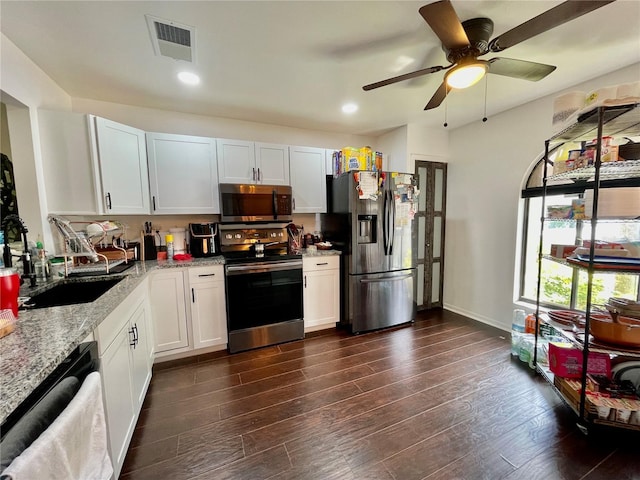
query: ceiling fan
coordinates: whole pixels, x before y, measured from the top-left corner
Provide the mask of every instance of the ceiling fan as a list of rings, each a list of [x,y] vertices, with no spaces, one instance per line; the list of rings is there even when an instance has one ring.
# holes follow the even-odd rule
[[[442,83],[423,110],[437,108],[453,88],[460,89],[472,86],[488,73],[533,81],[541,80],[555,70],[555,66],[515,59],[500,57],[484,60],[477,58],[490,52],[500,52],[510,47],[608,4],[616,0],[568,0],[554,7],[491,40],[493,32],[493,21],[488,18],[475,18],[461,22],[449,0],[443,0],[422,6],[418,11],[440,40],[450,66],[434,66],[383,80],[362,87],[366,91],[420,76],[444,70],[448,70]]]

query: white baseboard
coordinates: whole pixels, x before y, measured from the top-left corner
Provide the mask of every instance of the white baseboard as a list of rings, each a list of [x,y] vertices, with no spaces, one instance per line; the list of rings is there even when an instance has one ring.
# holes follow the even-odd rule
[[[458,314],[468,317],[472,319],[499,329],[507,332],[511,331],[504,326],[504,325],[497,322],[493,318],[483,316],[476,313],[445,303],[444,302],[443,308]]]

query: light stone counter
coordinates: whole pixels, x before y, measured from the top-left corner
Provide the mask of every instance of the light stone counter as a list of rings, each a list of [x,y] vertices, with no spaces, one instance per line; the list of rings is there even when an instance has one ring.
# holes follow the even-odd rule
[[[214,264],[224,264],[224,257],[219,256],[182,262],[157,261],[137,262],[134,266],[122,273],[104,276],[74,278],[73,281],[89,281],[101,278],[124,278],[94,302],[72,305],[20,311],[15,331],[7,336],[0,339],[0,422],[4,422],[6,418],[78,345],[142,282],[146,279],[149,273],[160,268],[181,268]],[[54,280],[33,289],[22,286],[20,296],[32,296],[45,290],[60,280]]]
[[[303,249],[303,253],[302,256],[305,257],[327,256],[330,256],[341,255],[341,252],[337,250],[316,250],[316,252],[310,252],[306,249]]]

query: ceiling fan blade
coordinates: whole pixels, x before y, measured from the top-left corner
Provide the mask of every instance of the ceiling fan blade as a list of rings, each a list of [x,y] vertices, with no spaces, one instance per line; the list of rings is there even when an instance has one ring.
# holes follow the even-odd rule
[[[444,46],[449,50],[466,47],[470,44],[468,37],[454,9],[449,0],[442,0],[424,6],[419,9],[420,14],[438,37]]]
[[[394,77],[374,83],[367,85],[363,86],[363,90],[367,91],[384,86],[420,76],[440,71],[449,68],[450,66],[446,67],[440,66],[434,66]]]
[[[555,66],[516,59],[504,58],[493,58],[488,61],[489,65],[489,73],[510,77],[532,81],[538,81],[545,77],[555,70]]]
[[[442,82],[440,86],[436,91],[423,110],[428,110],[436,108],[442,103],[448,94],[452,89],[445,83],[447,82]]]
[[[615,1],[616,0],[572,0],[566,1],[547,11],[502,34],[491,41],[488,49],[493,52],[499,52],[537,35],[545,32]]]

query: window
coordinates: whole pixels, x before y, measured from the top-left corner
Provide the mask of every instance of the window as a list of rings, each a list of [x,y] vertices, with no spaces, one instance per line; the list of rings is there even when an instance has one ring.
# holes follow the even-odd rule
[[[520,285],[519,300],[536,303],[538,284],[538,261],[542,206],[541,174],[543,163],[541,159],[533,169],[522,196],[524,205]],[[540,275],[540,304],[551,308],[586,309],[588,278],[586,270],[578,269],[549,260],[542,260]],[[604,305],[610,297],[621,297],[640,301],[640,280],[638,275],[607,273],[597,273],[593,275],[592,290],[592,305]],[[591,220],[556,219],[544,221],[544,232],[542,250],[543,255],[550,253],[552,244],[569,245],[578,245],[591,238]],[[596,240],[620,243],[637,253],[640,248],[640,221],[627,222],[603,219],[598,221],[596,227]],[[545,202],[545,208],[549,206],[570,205],[572,200],[580,197],[583,193],[571,192],[571,188],[558,188],[566,193],[549,194],[549,188]]]

